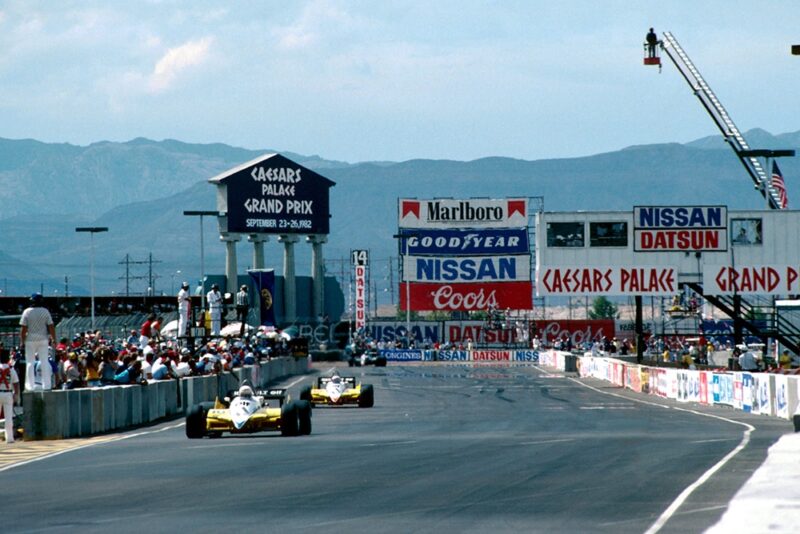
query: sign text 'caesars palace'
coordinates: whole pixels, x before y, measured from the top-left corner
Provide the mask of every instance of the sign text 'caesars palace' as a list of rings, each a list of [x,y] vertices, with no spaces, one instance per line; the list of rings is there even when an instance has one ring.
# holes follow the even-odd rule
[[[540,282],[537,287],[539,295],[579,295],[591,294],[638,295],[669,295],[678,292],[677,268],[660,266],[644,267],[557,267],[545,268],[538,274]]]

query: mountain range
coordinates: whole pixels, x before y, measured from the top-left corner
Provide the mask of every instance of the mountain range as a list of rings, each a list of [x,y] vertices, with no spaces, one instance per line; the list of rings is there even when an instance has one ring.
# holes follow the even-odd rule
[[[201,260],[199,218],[183,216],[183,210],[215,210],[215,189],[207,180],[215,175],[274,150],[250,150],[219,144],[189,144],[174,140],[155,141],[139,138],[124,143],[100,142],[85,146],[43,143],[39,141],[0,139],[0,292],[17,296],[41,289],[48,294],[88,294],[92,241],[94,245],[97,294],[144,293],[149,286],[155,294],[175,292],[181,280],[198,280]],[[396,254],[397,198],[540,196],[545,211],[630,211],[634,205],[723,204],[732,209],[760,209],[766,205],[736,157],[720,136],[710,136],[690,142],[634,146],[617,151],[581,157],[530,161],[494,156],[470,161],[430,160],[349,163],[285,152],[280,153],[337,183],[331,190],[331,233],[324,252],[329,273],[346,275],[348,258],[351,249],[369,249],[372,254],[372,281],[382,300],[388,300],[390,283],[396,279]],[[224,273],[224,247],[219,243],[215,220],[204,218],[204,242],[206,273]],[[751,146],[760,148],[800,148],[800,132],[775,135],[757,129],[744,133]],[[792,157],[780,160],[792,207],[800,165]],[[266,249],[266,266],[282,270],[282,247],[272,238]],[[245,240],[238,245],[239,272],[251,265],[252,250]],[[310,246],[297,245],[298,275],[308,272]],[[74,231],[77,226],[107,226],[110,231],[92,236]]]

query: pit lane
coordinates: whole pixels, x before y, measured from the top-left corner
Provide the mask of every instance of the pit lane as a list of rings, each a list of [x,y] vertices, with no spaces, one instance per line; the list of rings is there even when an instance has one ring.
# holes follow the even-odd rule
[[[682,492],[742,442],[743,426],[705,414],[743,421],[755,427],[745,448],[689,496],[664,523],[661,532],[702,531],[719,519],[731,497],[763,460],[768,446],[789,429],[784,421],[707,407],[681,406],[613,388],[598,381],[575,379],[530,366],[428,364],[342,369],[375,386],[375,407],[370,409],[317,407],[314,411],[312,436],[286,439],[274,433],[200,440],[186,440],[183,428],[173,422],[132,432],[119,440],[77,449],[0,472],[4,509],[11,510],[9,532],[32,531],[139,532],[143,530],[209,532],[224,530],[310,532],[327,531],[414,532],[452,531],[465,532],[646,532]],[[316,377],[310,374],[303,382],[287,381],[293,393]]]

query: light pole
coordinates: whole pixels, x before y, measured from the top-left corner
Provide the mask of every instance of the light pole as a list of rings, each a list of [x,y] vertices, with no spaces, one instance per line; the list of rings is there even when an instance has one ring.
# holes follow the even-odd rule
[[[203,217],[206,216],[219,216],[219,211],[197,210],[189,210],[182,213],[186,216],[198,216],[200,219],[200,279],[202,285],[204,278],[204,240]],[[205,309],[205,297],[204,286],[201,292],[201,309]]]
[[[180,276],[181,272],[181,270],[176,270],[171,276],[171,294],[174,294],[174,287],[175,275]]]
[[[76,232],[86,232],[90,233],[91,242],[90,255],[90,275],[91,297],[91,325],[92,331],[95,331],[95,291],[94,268],[94,233],[108,232],[108,227],[76,227]]]
[[[410,342],[410,335],[411,331],[410,326],[410,278],[405,271],[405,259],[408,254],[409,246],[408,242],[410,238],[419,237],[419,233],[413,232],[402,232],[399,234],[392,235],[396,239],[400,239],[403,246],[403,278],[405,278],[406,308],[406,335],[409,336],[409,344]]]

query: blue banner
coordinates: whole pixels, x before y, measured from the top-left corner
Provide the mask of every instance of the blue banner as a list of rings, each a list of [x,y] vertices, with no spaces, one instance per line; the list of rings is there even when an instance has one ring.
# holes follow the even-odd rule
[[[260,325],[269,326],[276,326],[274,307],[275,273],[271,268],[267,270],[250,270],[248,272],[253,279],[257,291],[260,313]]]
[[[539,352],[536,350],[515,350],[514,361],[520,361],[539,362]]]
[[[469,361],[469,355],[467,351],[461,350],[440,350],[438,352],[437,359],[440,361]]]
[[[423,350],[410,350],[394,349],[392,350],[383,350],[379,351],[380,355],[386,358],[387,361],[423,361]]]
[[[400,251],[404,255],[468,256],[473,255],[511,255],[530,254],[527,228],[496,228],[479,230],[465,229],[438,229],[432,230],[410,229],[401,229],[401,235],[408,235],[400,241]]]

